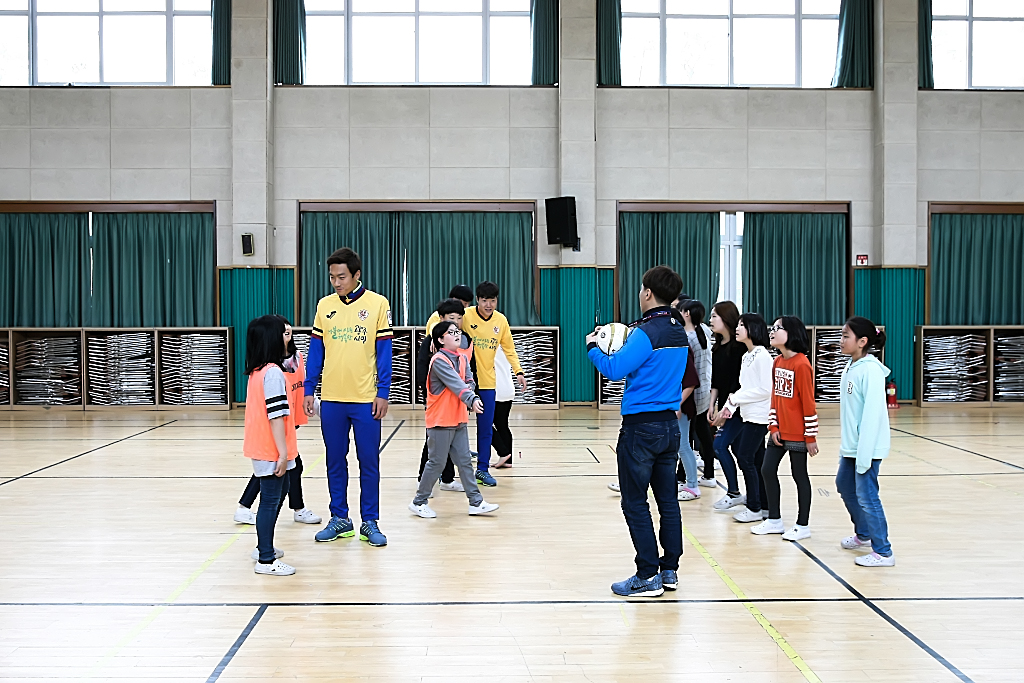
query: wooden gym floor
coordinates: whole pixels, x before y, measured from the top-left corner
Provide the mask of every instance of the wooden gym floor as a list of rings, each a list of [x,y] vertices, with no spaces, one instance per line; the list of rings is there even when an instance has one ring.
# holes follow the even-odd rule
[[[299,571],[292,577],[259,577],[252,572],[255,529],[232,522],[236,502],[251,469],[240,453],[244,413],[0,412],[0,525],[4,554],[0,572],[0,679],[232,681],[591,681],[786,683],[801,681],[1024,681],[1024,535],[1024,418],[1008,410],[903,409],[893,418],[893,452],[882,468],[882,494],[898,564],[892,569],[860,569],[837,542],[852,529],[834,484],[839,422],[835,408],[822,411],[822,454],[813,460],[812,537],[798,545],[749,533],[749,528],[710,508],[720,492],[704,489],[703,499],[682,504],[687,535],[678,591],[654,600],[618,600],[608,585],[633,573],[632,549],[615,494],[605,487],[613,478],[618,415],[585,408],[513,412],[513,428],[522,457],[485,496],[502,507],[492,518],[469,518],[464,494],[438,493],[435,521],[408,513],[423,436],[422,412],[393,410],[385,420],[381,526],[391,545],[379,550],[353,539],[314,544],[315,527],[296,523],[283,511],[275,540]],[[323,446],[317,425],[300,430],[307,504],[319,515],[328,516]],[[788,525],[795,516],[795,490],[783,463],[783,514]]]

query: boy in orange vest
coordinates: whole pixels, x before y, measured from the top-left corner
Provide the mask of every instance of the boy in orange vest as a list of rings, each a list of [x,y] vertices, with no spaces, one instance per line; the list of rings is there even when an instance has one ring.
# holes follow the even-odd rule
[[[431,359],[426,385],[426,413],[428,461],[421,477],[416,496],[409,506],[410,511],[423,518],[433,518],[437,515],[427,504],[431,490],[441,473],[449,456],[457,467],[469,502],[469,515],[477,515],[492,512],[500,506],[485,501],[479,491],[472,468],[468,432],[468,407],[478,414],[484,411],[483,402],[475,392],[466,354],[461,353],[462,332],[456,323],[442,320],[430,331],[435,348],[441,349]]]

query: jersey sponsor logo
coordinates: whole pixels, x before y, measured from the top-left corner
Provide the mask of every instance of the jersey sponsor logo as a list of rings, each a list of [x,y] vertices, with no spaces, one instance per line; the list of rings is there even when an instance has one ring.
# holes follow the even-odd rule
[[[392,322],[392,313],[390,309],[386,312],[387,318],[387,322],[389,327],[392,327],[393,323]]]
[[[368,319],[369,313],[367,309],[362,309],[357,313],[358,317],[361,321],[365,321]]]
[[[774,391],[775,395],[785,398],[793,398],[794,394],[795,374],[792,370],[781,368],[775,368],[775,384]]]
[[[360,325],[345,327],[333,327],[327,332],[332,340],[344,343],[354,342],[365,344],[367,340],[367,328]]]
[[[335,315],[337,312],[335,309],[328,314],[326,316],[327,319],[332,319]]]

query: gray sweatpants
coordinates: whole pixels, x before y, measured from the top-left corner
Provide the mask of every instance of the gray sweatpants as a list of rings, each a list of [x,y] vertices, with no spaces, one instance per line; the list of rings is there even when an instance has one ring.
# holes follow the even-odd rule
[[[449,456],[457,468],[470,505],[479,505],[483,499],[475,479],[475,472],[471,465],[471,456],[467,423],[457,427],[439,427],[427,429],[428,461],[420,478],[419,486],[413,504],[420,505],[427,503],[433,486],[438,480]]]

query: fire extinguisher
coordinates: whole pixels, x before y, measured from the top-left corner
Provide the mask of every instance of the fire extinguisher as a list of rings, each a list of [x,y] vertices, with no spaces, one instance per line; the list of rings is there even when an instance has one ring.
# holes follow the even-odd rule
[[[887,402],[887,409],[892,410],[899,410],[899,405],[897,401],[897,387],[894,381],[890,379],[886,386]]]

